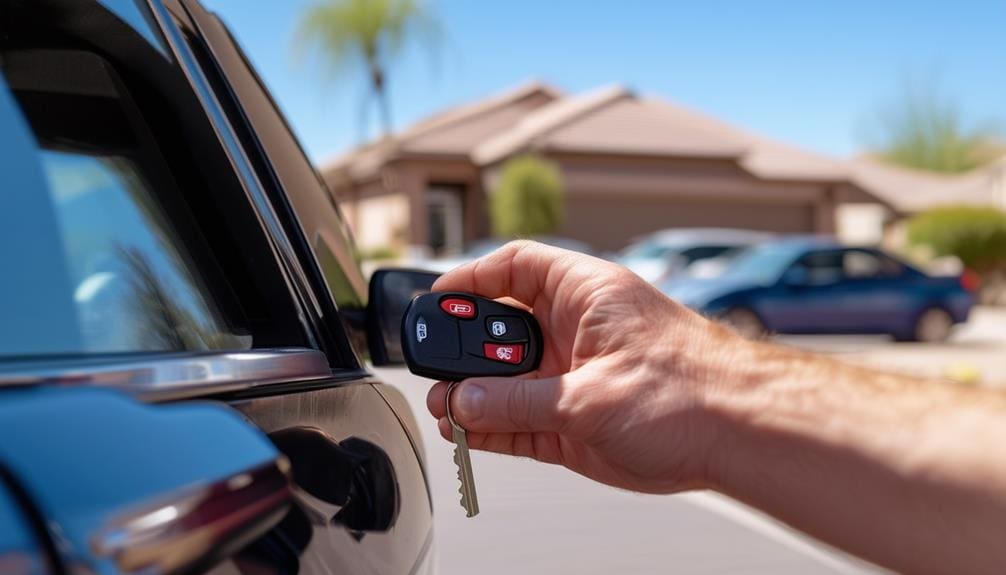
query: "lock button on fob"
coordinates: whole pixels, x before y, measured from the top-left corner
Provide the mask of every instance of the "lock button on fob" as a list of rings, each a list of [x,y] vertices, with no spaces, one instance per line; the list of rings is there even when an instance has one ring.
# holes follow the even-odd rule
[[[464,293],[431,293],[417,296],[407,308],[402,325],[402,341],[404,356],[410,371],[421,376],[451,381],[480,376],[514,376],[534,370],[540,365],[542,350],[542,334],[535,318],[527,312],[492,300]]]

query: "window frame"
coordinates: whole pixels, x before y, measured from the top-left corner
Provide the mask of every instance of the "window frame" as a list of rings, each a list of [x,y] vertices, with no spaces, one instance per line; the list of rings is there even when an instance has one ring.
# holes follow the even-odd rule
[[[160,390],[154,396],[172,398],[179,394],[170,390],[183,389],[182,395],[206,395],[282,383],[298,385],[331,378],[330,357],[319,351],[315,335],[305,318],[304,302],[295,294],[287,261],[279,245],[287,238],[276,232],[275,214],[263,209],[262,201],[264,197],[222,112],[192,68],[191,57],[177,51],[177,36],[173,42],[171,28],[164,25],[170,18],[160,0],[151,0],[151,20],[160,25],[172,54],[158,65],[160,75],[143,89],[157,93],[157,83],[169,82],[172,87],[163,97],[173,112],[184,114],[185,129],[215,135],[210,139],[186,131],[185,136],[195,140],[201,149],[191,152],[210,164],[226,159],[227,169],[221,170],[199,164],[200,172],[227,172],[219,177],[235,181],[230,190],[239,190],[241,201],[234,203],[235,195],[226,196],[209,181],[205,184],[215,200],[241,213],[223,225],[230,231],[241,229],[241,239],[247,241],[239,255],[243,263],[255,262],[253,281],[268,285],[270,310],[288,309],[281,319],[297,327],[282,333],[297,334],[292,340],[307,343],[292,348],[272,345],[249,350],[200,353],[188,352],[144,352],[120,354],[94,354],[62,358],[40,358],[0,362],[0,386],[48,383],[87,383],[106,385],[115,382],[142,396],[153,388]],[[102,33],[107,31],[96,25],[90,28],[95,53],[107,57],[117,72],[124,65],[132,75],[144,72],[135,53],[118,54],[110,44],[123,41],[121,35]],[[11,121],[25,120],[11,94],[11,105],[0,111],[10,113]],[[20,145],[26,149],[35,149],[33,137],[28,139],[32,146]],[[105,54],[121,55],[123,63]],[[210,248],[215,254],[219,247],[210,242]],[[165,57],[155,46],[152,52]],[[72,18],[57,23],[63,27]]]

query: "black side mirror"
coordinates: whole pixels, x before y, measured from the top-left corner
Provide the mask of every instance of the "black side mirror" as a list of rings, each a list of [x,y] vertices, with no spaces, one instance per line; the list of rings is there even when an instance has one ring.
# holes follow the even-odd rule
[[[366,330],[371,359],[375,366],[391,365],[405,363],[401,342],[401,323],[407,307],[415,296],[431,291],[434,281],[439,277],[440,273],[408,269],[381,269],[374,272],[369,282],[369,299],[367,309],[367,325]]]

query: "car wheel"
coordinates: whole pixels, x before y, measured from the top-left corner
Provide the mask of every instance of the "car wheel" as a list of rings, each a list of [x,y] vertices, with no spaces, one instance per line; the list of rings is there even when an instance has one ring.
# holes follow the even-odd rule
[[[756,313],[748,309],[742,308],[736,308],[728,311],[720,317],[722,323],[736,332],[743,337],[754,340],[766,337],[766,328]]]
[[[954,325],[954,321],[950,314],[945,310],[941,308],[928,308],[921,313],[916,320],[912,333],[914,341],[929,343],[938,343],[946,341],[950,336]]]

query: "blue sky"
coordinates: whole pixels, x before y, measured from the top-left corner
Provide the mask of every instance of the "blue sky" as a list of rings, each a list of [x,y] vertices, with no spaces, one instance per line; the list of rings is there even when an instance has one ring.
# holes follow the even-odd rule
[[[816,151],[849,156],[864,147],[881,108],[896,98],[907,79],[935,78],[943,94],[956,100],[969,121],[1006,127],[1006,0],[966,1],[844,1],[742,0],[589,2],[569,0],[430,0],[448,34],[435,63],[422,47],[409,52],[390,71],[394,123],[399,128],[446,107],[490,95],[534,77],[572,92],[615,82],[698,109],[745,128]],[[361,131],[358,118],[366,87],[355,75],[324,81],[310,65],[297,65],[290,49],[299,14],[316,0],[202,0],[227,22],[268,84],[313,158],[319,162],[359,143]]]

